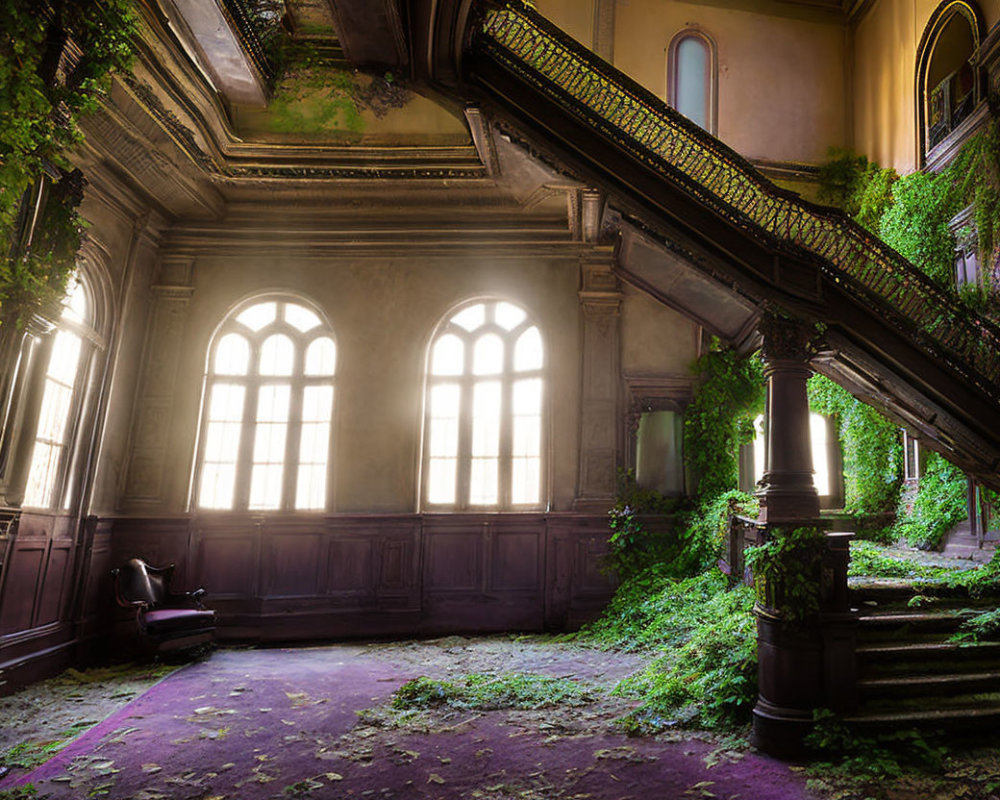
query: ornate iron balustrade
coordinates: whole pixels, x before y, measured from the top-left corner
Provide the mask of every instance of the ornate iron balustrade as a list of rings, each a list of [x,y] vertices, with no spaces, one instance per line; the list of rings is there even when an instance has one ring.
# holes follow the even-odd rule
[[[236,34],[244,51],[251,61],[254,67],[269,84],[275,77],[275,68],[268,55],[259,30],[255,21],[257,17],[252,0],[223,0],[221,7],[230,24],[231,28]]]
[[[977,316],[891,248],[837,210],[813,204],[769,182],[745,159],[558,29],[519,0],[509,0],[504,7],[484,10],[470,47],[478,48],[615,144],[758,241],[774,249],[816,264],[826,277],[865,303],[880,303],[898,315],[896,322],[917,344],[993,398],[1000,399],[1000,328]]]

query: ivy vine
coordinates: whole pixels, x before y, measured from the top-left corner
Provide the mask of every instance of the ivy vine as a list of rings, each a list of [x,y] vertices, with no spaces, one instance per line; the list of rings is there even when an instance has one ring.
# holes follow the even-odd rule
[[[808,382],[809,403],[812,410],[823,415],[835,417],[842,451],[845,492],[845,511],[857,517],[877,517],[895,512],[902,480],[902,449],[898,427],[876,411],[824,376],[815,374]],[[881,532],[877,522],[874,534]]]
[[[137,24],[129,0],[96,0],[92,2],[17,0],[0,0],[0,28],[5,34],[0,44],[0,242],[4,247],[0,270],[0,324],[20,327],[34,314],[51,310],[63,296],[84,227],[76,209],[82,197],[82,178],[70,171],[67,153],[82,137],[77,120],[97,108],[99,97],[108,89],[111,70],[129,68],[132,42]],[[26,234],[36,206],[43,209],[29,247]],[[38,192],[55,177],[57,185],[38,203]],[[72,42],[80,57],[66,57],[67,44]]]

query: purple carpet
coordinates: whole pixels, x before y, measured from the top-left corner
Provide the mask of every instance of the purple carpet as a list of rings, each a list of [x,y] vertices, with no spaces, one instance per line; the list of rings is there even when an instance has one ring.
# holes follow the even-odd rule
[[[778,761],[749,753],[738,761],[706,766],[705,758],[714,748],[700,741],[665,742],[614,735],[554,736],[551,731],[512,724],[508,712],[467,713],[455,724],[427,732],[365,727],[342,739],[358,722],[357,712],[382,702],[402,683],[420,673],[418,668],[376,657],[362,646],[334,646],[319,648],[218,651],[207,660],[177,671],[15,783],[35,783],[40,797],[67,798],[101,797],[137,800],[253,800],[257,798],[461,798],[465,800],[500,800],[704,798],[724,800],[791,800],[809,797],[803,778]],[[0,780],[0,790],[14,784]]]

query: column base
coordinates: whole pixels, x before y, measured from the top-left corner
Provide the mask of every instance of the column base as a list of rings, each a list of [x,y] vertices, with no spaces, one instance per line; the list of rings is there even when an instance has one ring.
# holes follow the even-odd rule
[[[750,741],[753,746],[770,755],[781,757],[794,757],[803,755],[809,751],[803,740],[813,731],[814,723],[812,712],[776,706],[760,698],[753,710],[753,719]]]

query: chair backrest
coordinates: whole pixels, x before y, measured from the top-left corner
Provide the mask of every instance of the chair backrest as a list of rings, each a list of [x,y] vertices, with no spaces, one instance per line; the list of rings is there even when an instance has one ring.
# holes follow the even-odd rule
[[[122,567],[114,572],[116,580],[116,597],[119,603],[127,606],[139,602],[154,606],[159,605],[167,597],[169,581],[173,570],[173,565],[160,569],[151,567],[140,558],[132,558]]]

